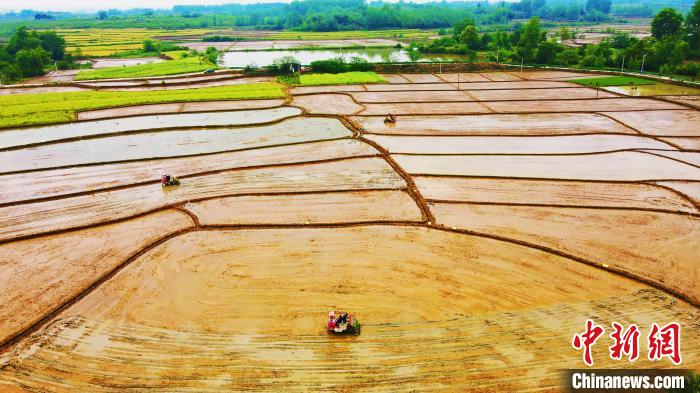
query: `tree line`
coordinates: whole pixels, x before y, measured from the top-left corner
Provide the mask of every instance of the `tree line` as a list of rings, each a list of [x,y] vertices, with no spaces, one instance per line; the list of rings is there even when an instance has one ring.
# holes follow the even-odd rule
[[[420,4],[407,2],[389,3],[380,1],[348,0],[297,0],[290,3],[269,3],[175,6],[170,10],[102,10],[91,16],[82,16],[58,13],[28,12],[0,15],[0,20],[6,20],[0,29],[15,28],[21,23],[33,28],[113,28],[136,27],[173,29],[198,28],[236,27],[261,29],[315,31],[342,31],[372,29],[423,28],[447,28],[467,17],[482,25],[510,24],[513,19],[525,19],[537,16],[544,20],[573,21],[602,21],[615,19],[609,14],[615,11],[617,5],[611,0],[522,0],[518,2],[458,1],[452,2],[438,1]],[[632,14],[631,7],[646,7],[643,12],[650,12],[661,4],[673,1],[674,6],[683,7],[691,0],[641,0],[632,4],[624,3],[618,5]],[[25,19],[13,22],[13,18]]]
[[[19,27],[5,44],[0,45],[0,80],[4,83],[10,83],[20,79],[44,74],[46,68],[52,66],[56,68],[68,68],[74,65],[75,59],[72,54],[65,52],[66,44],[64,39],[52,31],[35,31],[29,30],[25,27]]]
[[[531,18],[527,23],[515,26],[511,31],[500,31],[480,33],[474,20],[469,17],[455,24],[452,29],[452,34],[432,41],[417,42],[413,44],[421,53],[454,53],[466,55],[472,59],[476,58],[478,52],[484,52],[490,61],[563,66],[570,67],[609,68],[655,71],[667,74],[680,74],[700,78],[700,64],[686,60],[700,58],[700,0],[696,0],[691,10],[685,17],[672,8],[665,8],[656,14],[651,25],[651,37],[641,39],[624,32],[617,32],[597,44],[571,45],[573,34],[568,28],[564,27],[550,35],[542,28],[540,18],[536,16]]]

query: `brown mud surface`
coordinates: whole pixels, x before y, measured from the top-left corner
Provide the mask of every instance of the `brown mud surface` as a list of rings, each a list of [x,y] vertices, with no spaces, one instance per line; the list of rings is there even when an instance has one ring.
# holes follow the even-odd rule
[[[547,100],[556,99],[563,100],[603,98],[617,97],[616,95],[606,92],[598,92],[594,89],[584,88],[549,88],[547,89],[526,89],[504,90],[485,90],[469,91],[469,94],[480,101],[504,101],[527,100]]]
[[[544,205],[617,208],[624,209],[651,209],[675,212],[700,213],[691,201],[670,190],[650,184],[637,184],[629,183],[617,184],[589,182],[530,180],[426,177],[416,176],[414,180],[421,194],[426,200],[476,203],[526,205]],[[674,187],[674,183],[662,182],[658,184],[681,190],[685,187]]]
[[[344,139],[253,149],[234,152],[155,160],[149,160],[117,164],[94,165],[75,168],[69,168],[8,175],[0,175],[0,182],[5,186],[7,191],[0,194],[0,204],[12,203],[106,189],[150,182],[156,183],[162,174],[168,173],[181,177],[196,174],[239,168],[279,165],[378,155],[378,151],[366,143],[352,139]]]
[[[527,136],[581,134],[606,132],[607,133],[636,134],[636,132],[604,116],[593,114],[490,114],[475,116],[459,116],[455,115],[437,116],[401,116],[396,124],[384,124],[384,117],[353,117],[352,119],[361,125],[367,132],[383,134],[434,135],[520,135]]]
[[[663,137],[658,139],[671,144],[677,146],[681,149],[686,150],[691,150],[700,151],[700,137],[686,137],[688,138],[680,137]]]
[[[593,75],[589,73],[581,73],[565,71],[543,71],[537,70],[539,71],[522,71],[524,72],[514,71],[510,73],[514,75],[523,79],[531,80],[552,79],[560,79],[564,78],[571,79],[575,79],[581,77],[592,77],[594,76],[599,77],[602,75]]]
[[[670,181],[672,182],[657,182],[659,185],[671,188],[675,190],[680,192],[688,197],[695,202],[697,206],[700,206],[700,181],[696,181],[692,182]]]
[[[410,81],[404,77],[399,74],[380,74],[381,77],[385,79],[388,83],[395,84],[401,84],[410,83]]]
[[[408,103],[384,104],[365,104],[365,110],[358,113],[362,115],[385,115],[389,113],[401,115],[404,114],[477,114],[490,112],[489,109],[479,103],[473,102],[456,102],[434,103],[426,103],[406,102]]]
[[[305,118],[297,117],[267,126],[194,130],[176,130],[134,134],[44,145],[29,148],[0,152],[0,159],[8,161],[0,170],[5,173],[99,163],[118,162],[134,160],[186,156],[247,149],[278,145],[344,138],[353,135],[339,120],[331,118]]]
[[[364,107],[354,102],[351,96],[342,94],[317,94],[313,95],[295,96],[292,105],[298,106],[304,108],[308,113],[315,114],[348,115],[362,111]]]
[[[357,158],[325,163],[303,164],[268,168],[236,170],[184,179],[182,186],[162,189],[160,183],[139,186],[113,191],[6,207],[0,210],[0,220],[4,223],[0,229],[0,241],[40,234],[67,228],[74,228],[104,223],[160,209],[193,200],[241,194],[311,192],[350,190],[397,189],[406,187],[405,181],[381,158]]]
[[[478,73],[447,73],[445,74],[436,74],[435,76],[440,77],[441,81],[450,82],[458,82],[456,81],[465,82],[487,82],[492,80]]]
[[[682,104],[688,105],[693,107],[696,109],[700,109],[700,96],[664,96],[661,98]]]
[[[652,212],[550,207],[465,205],[434,203],[430,205],[438,223],[450,227],[456,227],[533,243],[567,253],[586,260],[608,265],[613,268],[653,282],[684,295],[695,302],[700,301],[700,288],[697,284],[700,279],[700,266],[697,262],[697,257],[700,253],[700,219],[696,217],[656,212]]]
[[[506,90],[529,89],[563,88],[581,88],[581,85],[558,81],[507,81],[503,82],[481,82],[459,83],[459,90]],[[451,84],[457,88],[457,82]]]
[[[218,127],[251,125],[275,122],[302,114],[298,108],[282,107],[278,108],[244,111],[154,115],[129,117],[121,119],[98,120],[92,121],[16,129],[0,130],[0,149],[36,144],[67,139],[75,139],[90,136],[96,136],[141,131],[145,132],[153,130],[175,128]]]
[[[316,224],[397,221],[410,222],[420,222],[422,219],[420,210],[413,199],[405,191],[368,191],[290,195],[247,196],[213,199],[185,205],[186,209],[196,215],[202,225],[263,225]]]
[[[481,136],[456,136],[452,137],[436,136],[373,135],[369,134],[364,137],[381,145],[391,153],[426,154],[576,154],[602,152],[632,149],[674,149],[669,145],[648,137],[625,135],[578,135],[531,137]],[[668,154],[689,154],[694,153],[667,152]],[[665,151],[658,154],[667,154]]]
[[[455,91],[417,91],[412,93],[402,92],[355,92],[351,93],[355,100],[362,103],[392,103],[403,102],[407,103],[430,102],[453,101],[476,101],[465,92]]]
[[[538,156],[534,155],[512,156],[483,155],[479,156],[444,156],[394,155],[393,158],[408,172],[412,174],[495,177],[504,177],[575,180],[628,181],[666,180],[695,180],[700,178],[700,169],[668,159],[638,152],[616,152],[585,155]]]
[[[411,83],[440,83],[445,81],[437,76],[432,74],[399,74]]]
[[[559,368],[574,368],[582,359],[571,354],[570,339],[582,328],[582,315],[595,315],[597,323],[675,320],[688,327],[700,316],[697,309],[627,279],[547,253],[488,239],[421,228],[381,226],[350,228],[249,230],[189,233],[166,242],[142,255],[104,284],[58,315],[45,327],[0,358],[0,379],[25,387],[65,391],[67,381],[74,389],[100,391],[128,388],[207,391],[234,390],[340,390],[349,383],[365,391],[405,389],[437,391],[487,389],[505,391],[550,390],[559,384]],[[323,333],[324,311],[333,307],[359,309],[364,334],[343,341]],[[698,331],[685,329],[684,364],[695,368],[699,361]],[[597,366],[615,365],[599,351],[594,358]],[[640,368],[652,365],[645,359],[639,359]],[[537,366],[538,373],[526,372]]]
[[[145,247],[156,241],[193,225],[191,219],[186,214],[173,210],[169,210],[114,224],[0,245],[0,299],[3,305],[0,309],[0,343],[25,329],[80,292]]]
[[[673,150],[699,146],[696,112],[661,100],[630,98],[579,99],[591,89],[564,82],[573,73],[528,71],[524,73],[470,73],[473,82],[437,83],[450,74],[415,74],[387,77],[394,84],[293,89],[291,94],[332,93],[291,97],[320,114],[349,114],[364,109],[351,95],[379,100],[399,99],[406,104],[366,104],[378,116],[305,117],[298,107],[129,117],[0,132],[0,170],[25,170],[0,177],[0,289],[0,335],[0,390],[17,392],[216,391],[561,391],[560,370],[582,367],[581,353],[571,349],[571,339],[590,318],[610,331],[610,322],[637,323],[645,335],[651,323],[681,323],[683,368],[700,368],[699,249],[700,170],[696,153]],[[325,333],[326,311],[340,308],[356,314],[363,325],[360,336],[336,337]],[[534,110],[540,113],[449,115],[444,108],[461,113],[469,105],[488,111],[478,102],[418,102],[456,98],[479,96],[491,107],[505,112]],[[629,363],[610,360],[604,340],[594,349],[595,368],[620,368]],[[190,110],[229,110],[228,103],[186,103]],[[671,361],[651,362],[642,354],[632,368],[669,368]],[[161,188],[158,178],[164,172],[181,177],[181,186]],[[397,124],[383,124],[384,114],[398,110],[420,112],[399,116]],[[80,165],[47,170],[51,165]],[[124,109],[129,114],[150,109]]]
[[[591,112],[614,111],[644,111],[674,109],[685,109],[681,105],[650,99],[637,98],[633,99],[627,98],[607,98],[603,99],[573,100],[561,100],[517,101],[503,102],[495,101],[482,103],[494,112],[503,113],[544,112]]]
[[[522,79],[510,73],[506,72],[482,72],[481,75],[485,77],[489,80],[497,82],[516,81],[522,80]]]
[[[620,112],[607,113],[605,114],[622,122],[644,134],[667,136],[700,136],[700,112],[692,110],[684,110],[680,111],[652,111],[630,112]]]
[[[122,117],[140,115],[171,113],[204,112],[210,111],[237,110],[264,109],[282,106],[284,103],[284,99],[273,99],[269,100],[254,100],[198,102],[144,105],[80,112],[76,115],[78,120],[94,120],[106,118]]]

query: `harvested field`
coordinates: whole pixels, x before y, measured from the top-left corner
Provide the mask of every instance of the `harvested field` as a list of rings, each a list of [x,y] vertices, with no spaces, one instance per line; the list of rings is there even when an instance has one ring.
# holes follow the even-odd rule
[[[636,152],[617,152],[569,156],[564,155],[542,156],[534,155],[512,156],[495,156],[491,155],[475,156],[444,156],[394,155],[394,159],[407,171],[412,174],[459,176],[533,178],[542,179],[620,181],[677,180],[694,180],[700,176],[700,169],[657,156]]]
[[[408,103],[384,104],[365,104],[365,109],[357,114],[364,115],[385,115],[389,113],[400,115],[409,114],[424,114],[428,115],[437,114],[477,114],[490,112],[491,111],[479,103],[473,102],[462,102],[426,103],[406,102]]]
[[[439,201],[522,205],[597,207],[664,210],[672,212],[700,213],[691,201],[670,190],[650,184],[639,184],[629,183],[612,185],[608,183],[541,180],[503,179],[458,178],[422,177],[417,175],[414,180],[424,198],[429,201]],[[675,183],[660,182],[659,184],[674,188]]]
[[[458,92],[455,74],[410,74],[385,76],[389,84],[285,88],[284,99],[179,103],[83,112],[80,123],[0,131],[0,305],[0,391],[104,392],[125,391],[348,391],[434,391],[561,392],[561,369],[583,368],[582,353],[572,348],[572,337],[582,332],[588,318],[607,329],[594,351],[595,368],[673,368],[671,360],[648,361],[645,340],[651,324],[675,321],[682,325],[682,368],[700,369],[700,267],[700,158],[700,148],[697,111],[667,101],[610,95],[567,82],[578,73],[529,71],[462,73]],[[640,358],[633,363],[611,360],[607,351],[612,321],[640,327]],[[362,322],[361,335],[341,337],[326,333],[327,310],[346,310]],[[177,175],[181,185],[161,187],[161,174]],[[395,124],[383,122],[387,112],[400,114]],[[277,32],[240,32],[272,37]]]
[[[396,124],[385,124],[383,116],[371,117],[353,117],[352,119],[361,125],[367,132],[381,134],[434,135],[516,135],[528,136],[555,135],[569,135],[595,133],[638,134],[633,130],[628,128],[615,121],[603,116],[594,114],[487,114],[489,115],[469,116],[450,115],[440,116],[402,116]]]
[[[353,114],[363,110],[364,107],[354,102],[350,95],[338,94],[315,94],[315,95],[296,96],[291,104],[301,107],[310,114],[327,114],[344,115]]]
[[[521,72],[517,71],[513,71],[510,73],[522,79],[531,80],[537,80],[560,79],[573,79],[581,77],[586,77],[592,75],[588,73],[581,73],[565,71],[542,71],[538,70],[536,71],[525,71]]]
[[[680,111],[653,111],[631,112],[619,112],[607,113],[605,114],[635,129],[644,134],[666,136],[680,136],[697,137],[700,123],[700,112],[692,110],[684,110]]]
[[[535,137],[528,138],[518,137],[486,136],[457,136],[448,138],[439,136],[367,135],[366,138],[372,140],[385,148],[391,153],[424,154],[509,154],[517,155],[524,154],[577,154],[603,152],[633,149],[673,149],[669,145],[647,137],[624,135],[579,135]],[[693,154],[676,152],[653,152],[659,154],[673,154],[675,158],[679,154]]]
[[[662,99],[668,100],[682,104],[692,107],[696,109],[700,109],[700,96],[663,96]]]

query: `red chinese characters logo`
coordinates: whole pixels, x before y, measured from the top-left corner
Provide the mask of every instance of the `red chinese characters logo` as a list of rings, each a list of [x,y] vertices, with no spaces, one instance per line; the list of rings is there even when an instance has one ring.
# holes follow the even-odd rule
[[[678,323],[673,322],[661,327],[654,322],[651,326],[648,338],[648,360],[657,361],[667,357],[676,365],[680,365],[682,361],[680,344],[681,328]],[[613,331],[609,335],[612,340],[612,344],[609,348],[609,357],[614,360],[621,360],[626,356],[630,362],[638,360],[640,352],[639,344],[641,332],[639,328],[635,323],[626,328],[620,323],[612,322]],[[588,366],[593,366],[593,355],[592,347],[603,334],[606,329],[589,319],[585,325],[585,331],[574,335],[572,342],[573,349],[583,350],[583,361]]]
[[[628,329],[624,330],[622,325],[614,321],[612,324],[614,332],[609,335],[614,341],[613,345],[609,347],[611,360],[621,360],[623,355],[623,354],[628,356],[630,361],[635,361],[639,356],[639,339],[640,333],[638,327],[634,324],[630,325]]]
[[[682,362],[682,358],[680,350],[680,341],[681,329],[679,323],[670,323],[661,328],[655,323],[653,323],[648,337],[649,349],[648,358],[653,361],[660,360],[664,357],[668,357],[675,365],[680,365]]]
[[[572,342],[572,346],[579,351],[582,347],[584,351],[583,356],[584,363],[589,366],[592,366],[593,362],[592,355],[592,350],[591,348],[603,333],[604,329],[600,326],[597,325],[590,319],[586,321],[586,331],[583,333],[574,335]]]

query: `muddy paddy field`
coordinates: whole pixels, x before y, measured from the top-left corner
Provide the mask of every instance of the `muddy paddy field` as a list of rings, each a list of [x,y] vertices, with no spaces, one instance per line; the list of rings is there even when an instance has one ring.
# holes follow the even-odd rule
[[[573,73],[528,71],[461,74],[387,75],[388,85],[293,88],[290,99],[145,106],[82,113],[78,123],[0,131],[0,375],[0,391],[406,391],[559,391],[561,369],[582,367],[581,353],[571,349],[571,340],[589,318],[610,329],[610,322],[635,323],[646,333],[651,323],[681,323],[683,367],[700,370],[700,284],[700,113],[692,105],[655,96],[631,97],[614,91],[600,92],[564,81]],[[360,336],[334,337],[324,332],[328,309],[343,309],[356,314],[363,324]],[[595,367],[628,367],[627,362],[611,361],[603,339],[594,349]],[[181,177],[180,187],[162,189],[158,178],[165,172]],[[670,361],[651,362],[642,355],[632,367],[671,367]],[[382,121],[388,112],[399,115],[396,125]]]

